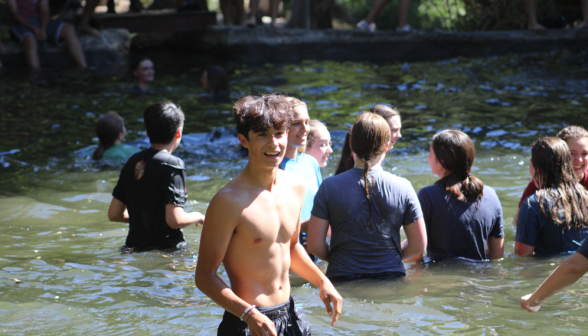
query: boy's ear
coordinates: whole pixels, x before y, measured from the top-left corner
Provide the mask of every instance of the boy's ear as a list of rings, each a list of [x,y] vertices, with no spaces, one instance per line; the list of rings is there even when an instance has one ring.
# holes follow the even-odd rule
[[[248,141],[245,137],[244,135],[240,134],[238,134],[238,137],[239,141],[244,148],[248,148]]]
[[[180,129],[178,129],[175,136],[177,138],[181,138],[182,136],[182,130]]]

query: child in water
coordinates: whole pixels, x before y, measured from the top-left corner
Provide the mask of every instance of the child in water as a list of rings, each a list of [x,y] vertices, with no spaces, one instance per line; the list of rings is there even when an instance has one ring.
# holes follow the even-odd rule
[[[326,179],[321,185],[314,200],[308,235],[308,250],[319,258],[329,262],[326,274],[330,280],[351,280],[363,278],[392,278],[406,275],[403,261],[421,259],[427,244],[426,230],[420,205],[416,194],[409,181],[384,171],[381,164],[390,145],[390,129],[385,119],[373,113],[364,113],[358,117],[352,128],[351,147],[356,156],[354,168],[338,175]],[[332,232],[330,247],[325,240],[330,224]],[[401,242],[400,230],[403,226],[407,239]]]
[[[94,151],[93,158],[95,160],[125,161],[134,154],[140,151],[138,148],[128,145],[122,144],[126,134],[126,130],[123,119],[117,113],[110,111],[100,118],[96,124],[96,133],[99,140],[98,148]]]
[[[526,256],[534,254],[550,254],[567,253],[576,251],[588,236],[588,232],[585,227],[588,223],[588,191],[579,183],[575,173],[568,147],[564,141],[558,138],[550,137],[544,137],[535,142],[532,148],[532,155],[530,165],[530,173],[538,190],[522,203],[518,216],[515,249],[515,253],[520,256]]]
[[[230,94],[228,74],[224,68],[220,66],[208,66],[201,76],[201,81],[202,89],[208,94],[201,99],[201,103],[207,103],[214,104],[228,102]]]
[[[137,94],[151,94],[150,83],[154,81],[154,77],[155,73],[154,66],[153,62],[147,57],[143,57],[135,60],[131,65],[132,75],[136,78],[137,84],[133,85],[131,88],[132,93]]]
[[[326,167],[329,155],[333,152],[331,145],[331,139],[330,134],[326,126],[321,122],[317,120],[311,120],[309,124],[310,126],[310,130],[307,137],[306,154],[310,155],[315,158],[318,162],[321,168]]]
[[[441,178],[434,185],[423,187],[418,193],[419,200],[422,208],[428,236],[428,257],[437,260],[448,258],[461,258],[475,261],[503,258],[504,237],[502,208],[496,192],[485,184],[479,179],[471,174],[471,170],[475,156],[475,148],[473,142],[465,133],[455,130],[445,130],[435,135],[432,140],[428,161],[433,173]]]

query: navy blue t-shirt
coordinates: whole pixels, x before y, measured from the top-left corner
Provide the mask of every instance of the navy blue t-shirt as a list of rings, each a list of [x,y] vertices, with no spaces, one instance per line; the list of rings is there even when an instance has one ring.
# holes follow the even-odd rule
[[[576,252],[581,254],[588,259],[588,240],[585,240],[580,247]]]
[[[185,165],[183,161],[164,150],[160,151],[153,148],[149,148],[133,155],[127,162],[121,171],[119,180],[113,192],[113,196],[126,205],[129,215],[129,231],[125,245],[137,251],[159,249],[175,248],[179,243],[184,241],[182,231],[170,228],[166,221],[166,213],[165,209],[167,204],[173,204],[177,206],[184,207],[187,198],[185,185],[186,175]]]
[[[428,238],[428,257],[433,259],[456,258],[464,258],[474,260],[488,260],[485,248],[489,237],[498,238],[504,237],[504,224],[501,204],[494,190],[490,187],[484,185],[482,200],[469,200],[465,202],[459,201],[456,196],[438,185],[431,185],[423,188],[417,193],[423,212]]]
[[[573,229],[564,232],[563,227],[554,222],[550,214],[550,200],[546,198],[544,200],[545,216],[540,208],[535,193],[526,199],[522,204],[520,208],[517,223],[516,241],[535,247],[535,254],[546,254],[569,253],[576,251],[588,236],[588,232],[587,228]]]

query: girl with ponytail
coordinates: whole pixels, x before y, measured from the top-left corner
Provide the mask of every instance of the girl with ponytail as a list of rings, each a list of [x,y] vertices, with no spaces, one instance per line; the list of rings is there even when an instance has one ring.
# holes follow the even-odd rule
[[[494,190],[486,185],[471,173],[472,166],[475,158],[475,148],[473,142],[465,133],[455,130],[445,130],[435,135],[432,140],[428,161],[433,173],[441,178],[434,185],[425,187],[419,191],[418,196],[423,212],[429,240],[428,251],[428,257],[437,260],[448,258],[459,258],[471,260],[482,260],[502,258],[504,248],[503,244],[504,239],[502,207]]]
[[[126,130],[123,119],[115,112],[110,111],[101,117],[96,124],[96,133],[99,140],[99,144],[93,154],[93,160],[104,160],[125,161],[132,155],[140,151],[138,148],[123,144],[122,143],[126,134]]]
[[[354,168],[323,181],[316,195],[309,226],[308,241],[308,251],[321,259],[329,261],[326,276],[333,280],[351,280],[361,278],[388,278],[406,275],[402,261],[420,259],[426,247],[427,241],[421,209],[416,194],[409,181],[384,171],[381,164],[390,145],[390,129],[385,119],[375,113],[367,112],[359,116],[352,128],[350,146],[356,157]],[[330,224],[331,228],[331,242],[330,246],[324,242]],[[407,238],[404,242],[400,242],[400,229],[403,225]]]

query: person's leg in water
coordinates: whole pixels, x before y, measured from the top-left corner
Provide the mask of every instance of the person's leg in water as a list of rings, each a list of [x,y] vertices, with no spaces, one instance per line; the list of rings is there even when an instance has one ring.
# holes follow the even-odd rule
[[[250,3],[250,16],[246,23],[247,26],[254,27],[256,24],[256,20],[257,16],[256,16],[259,3],[259,0],[251,0]]]
[[[38,50],[38,44],[34,34],[26,34],[22,39],[22,44],[25,51],[25,55],[28,66],[32,69],[40,69],[40,64]]]
[[[77,36],[75,30],[72,26],[68,24],[64,24],[59,34],[59,38],[64,40],[69,52],[74,59],[79,68],[83,68],[87,67],[86,61],[81,45]]]
[[[582,14],[583,21],[577,26],[576,25],[576,29],[584,29],[588,28],[588,0],[582,0],[581,4]]]
[[[528,20],[528,29],[531,30],[546,30],[546,28],[542,25],[537,22],[537,0],[525,0],[525,4]]]
[[[100,36],[100,31],[91,27],[89,23],[91,17],[94,13],[95,9],[101,0],[86,0],[86,4],[85,4],[81,18],[79,22],[75,28],[80,32],[97,37]]]

